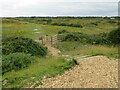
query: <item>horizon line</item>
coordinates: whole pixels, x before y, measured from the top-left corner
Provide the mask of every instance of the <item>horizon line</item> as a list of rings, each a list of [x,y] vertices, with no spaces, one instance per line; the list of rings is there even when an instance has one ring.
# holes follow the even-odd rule
[[[97,15],[93,15],[87,16],[89,15],[84,16],[80,16],[68,15],[69,16],[64,15],[60,15],[56,16],[55,14],[55,16],[49,15],[45,15],[47,16],[43,15],[43,16],[32,15],[30,16],[0,16],[0,18],[3,18],[12,17],[10,18],[14,17],[12,18],[19,17],[119,17],[119,15],[113,15],[109,16],[107,15],[103,16]]]

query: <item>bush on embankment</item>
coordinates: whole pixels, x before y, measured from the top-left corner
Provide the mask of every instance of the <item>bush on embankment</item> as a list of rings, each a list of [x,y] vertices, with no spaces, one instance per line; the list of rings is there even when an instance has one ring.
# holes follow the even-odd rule
[[[18,53],[12,53],[8,55],[3,55],[2,60],[2,72],[3,74],[10,71],[14,70],[16,70],[14,71],[19,70],[26,67],[32,62],[33,62],[35,58],[33,58],[35,57],[30,55],[32,54]]]
[[[52,23],[51,25],[61,26],[65,26],[74,27],[82,28],[84,27],[80,24],[72,24],[60,23]]]
[[[22,37],[11,37],[3,39],[2,44],[2,51],[3,55],[7,55],[11,53],[22,52],[28,54],[30,54],[34,56],[45,56],[47,53],[47,48],[44,47],[40,44],[36,42],[31,39]]]
[[[83,43],[90,44],[94,44],[109,45],[116,45],[120,44],[120,29],[117,29],[112,31],[108,33],[106,33],[94,34],[90,35],[78,32],[68,32],[65,37],[63,41],[77,41]]]
[[[64,41],[75,41],[86,42],[87,38],[88,38],[87,35],[79,32],[71,32],[73,33],[68,33],[65,38]]]
[[[108,34],[108,38],[106,39],[108,39],[110,44],[115,45],[120,45],[120,28],[112,31]]]
[[[59,29],[58,34],[61,34],[70,33],[66,30],[60,30]]]

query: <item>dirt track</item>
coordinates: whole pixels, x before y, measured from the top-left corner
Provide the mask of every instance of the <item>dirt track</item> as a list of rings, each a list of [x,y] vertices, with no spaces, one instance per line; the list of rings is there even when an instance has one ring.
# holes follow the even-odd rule
[[[45,43],[44,47],[45,45],[48,49],[50,55],[55,56],[60,54],[61,53],[60,50],[56,49],[57,48],[52,47],[50,43]],[[42,43],[42,41],[40,40],[34,40],[37,42]]]
[[[47,47],[51,55],[55,56],[60,54],[61,53],[60,50],[57,49],[53,47],[49,44],[44,45]]]
[[[74,68],[67,71],[61,76],[58,75],[57,77],[44,79],[43,82],[42,80],[43,85],[36,88],[117,88],[118,86],[118,61],[117,59],[113,59],[111,60],[104,56],[93,56],[95,57],[91,57],[84,59],[78,60],[79,65],[75,66]]]

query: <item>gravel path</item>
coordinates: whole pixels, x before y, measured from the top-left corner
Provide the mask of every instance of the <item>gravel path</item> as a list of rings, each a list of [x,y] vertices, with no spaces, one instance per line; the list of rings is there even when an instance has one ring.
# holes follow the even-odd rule
[[[53,78],[49,78],[43,79],[42,84],[43,82],[43,85],[36,88],[117,88],[118,86],[118,60],[116,59],[108,59],[107,57],[103,56],[95,56],[93,57],[86,58],[84,59],[78,60],[79,65],[77,65],[71,69],[65,72],[63,75],[59,76],[59,75]]]

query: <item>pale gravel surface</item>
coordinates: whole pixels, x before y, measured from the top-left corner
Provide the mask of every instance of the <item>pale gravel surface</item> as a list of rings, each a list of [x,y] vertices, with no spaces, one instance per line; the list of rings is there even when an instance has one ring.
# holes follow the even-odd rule
[[[59,76],[59,75],[53,78],[47,78],[42,80],[43,85],[41,85],[38,87],[36,88],[117,88],[118,86],[118,59],[108,59],[107,57],[103,56],[96,56],[87,58],[79,60],[78,61],[79,65],[77,65],[71,69],[65,72],[63,75]]]

